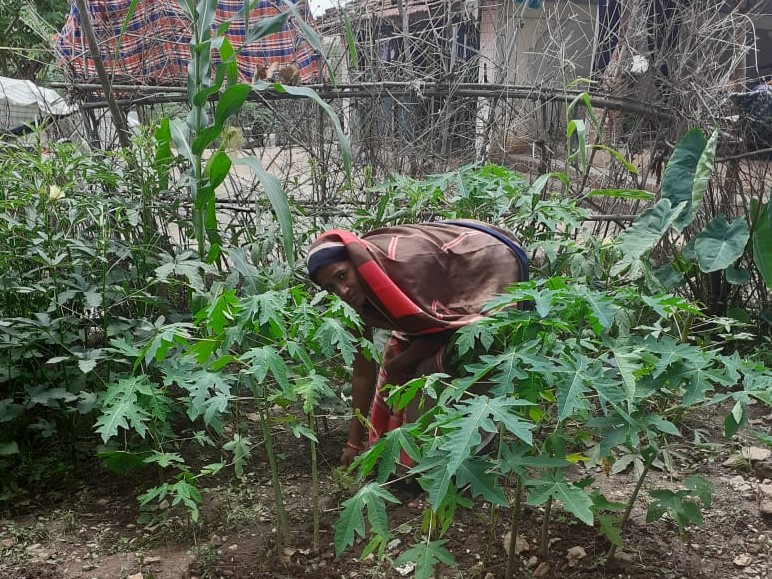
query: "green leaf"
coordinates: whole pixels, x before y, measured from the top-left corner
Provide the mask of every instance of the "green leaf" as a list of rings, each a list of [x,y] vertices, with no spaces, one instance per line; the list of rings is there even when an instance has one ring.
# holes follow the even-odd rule
[[[589,390],[586,384],[592,382],[592,378],[587,374],[588,366],[588,358],[579,353],[578,360],[567,360],[562,373],[566,373],[566,378],[558,383],[557,396],[558,419],[562,421],[574,414],[575,411],[586,409],[588,404],[583,395]]]
[[[249,457],[251,453],[251,444],[248,438],[247,438],[235,433],[230,441],[223,445],[223,450],[234,453],[233,454],[234,471],[237,477],[241,478],[243,475],[245,459]]]
[[[725,275],[727,282],[733,285],[742,285],[746,283],[750,280],[750,275],[749,271],[743,268],[729,267],[725,269]]]
[[[222,127],[212,125],[204,128],[199,131],[191,146],[191,152],[195,155],[201,155],[205,149],[221,135],[222,131]]]
[[[249,30],[245,41],[244,46],[254,43],[254,42],[272,34],[279,32],[283,27],[290,15],[290,11],[284,11],[269,18],[261,18],[256,26]]]
[[[473,497],[478,496],[482,496],[484,500],[492,504],[503,506],[508,504],[507,498],[502,490],[497,484],[498,475],[496,474],[494,466],[491,462],[475,457],[471,457],[463,462],[456,473],[456,483],[459,489],[463,488],[467,483],[471,488],[471,493]]]
[[[421,455],[414,439],[410,436],[405,428],[399,427],[385,434],[383,438],[383,449],[379,457],[377,480],[383,482],[387,480],[389,476],[396,471],[398,465],[401,461],[401,452],[404,451],[411,459],[415,460]]]
[[[770,203],[762,204],[760,210],[758,201],[754,199],[751,202],[751,215],[756,217],[753,221],[753,236],[752,240],[753,254],[753,259],[768,288],[772,288],[772,211],[770,211]]]
[[[97,453],[97,457],[104,461],[106,467],[111,470],[122,474],[126,474],[135,469],[144,467],[146,463],[139,455],[126,451],[105,451]]]
[[[724,215],[719,215],[708,223],[704,230],[697,236],[694,247],[700,269],[705,272],[711,272],[725,269],[733,264],[743,253],[749,238],[749,230],[747,222],[741,218],[729,223]]]
[[[334,357],[339,351],[344,361],[349,366],[353,363],[357,350],[355,345],[356,339],[348,329],[335,319],[331,318],[324,318],[324,320],[311,338],[320,348],[325,355],[329,357]]]
[[[194,160],[194,156],[188,141],[189,133],[189,128],[186,122],[181,119],[171,119],[169,122],[169,127],[173,142],[178,151],[188,162],[192,163]]]
[[[693,220],[695,209],[692,205],[695,178],[700,160],[706,147],[707,143],[704,133],[700,128],[696,127],[686,133],[676,146],[665,169],[662,182],[662,198],[670,201],[672,206],[676,207],[685,202],[685,210],[679,216],[674,225],[679,231]]]
[[[639,216],[631,227],[623,232],[618,239],[619,247],[623,254],[622,259],[611,268],[611,275],[617,275],[629,269],[628,276],[633,279],[640,277],[643,266],[641,258],[657,244],[673,225],[676,220],[687,208],[687,202],[682,202],[673,208],[669,199],[663,198],[655,205],[647,210]]]
[[[747,411],[744,405],[739,401],[734,404],[732,411],[724,418],[724,434],[725,438],[730,438],[747,422],[748,418]]]
[[[436,565],[440,563],[452,566],[457,564],[452,556],[443,546],[448,540],[443,538],[442,540],[421,542],[412,546],[400,555],[394,562],[395,567],[401,566],[409,562],[415,563],[415,579],[431,579],[434,575]]]
[[[551,497],[561,502],[568,511],[587,525],[592,526],[594,521],[592,497],[584,490],[573,483],[562,480],[540,480],[538,481],[526,481],[527,487],[535,487],[536,492],[528,494],[528,504],[533,505],[543,504]]]
[[[591,196],[599,196],[617,198],[642,200],[647,201],[653,201],[655,198],[654,194],[644,190],[634,189],[602,189],[600,190],[593,190],[588,194]]]
[[[132,428],[143,439],[148,431],[146,423],[150,421],[151,415],[139,404],[138,399],[141,394],[150,396],[161,395],[146,375],[142,375],[122,379],[118,382],[109,385],[102,401],[102,414],[97,418],[95,431],[100,434],[105,443],[111,438],[117,435],[119,430]]]
[[[283,239],[283,245],[286,258],[291,266],[294,262],[292,213],[291,215],[288,198],[279,181],[275,176],[266,171],[258,159],[251,157],[236,160],[237,164],[249,166],[255,173],[262,185],[266,196],[268,199],[279,224]]]
[[[257,383],[262,383],[266,378],[270,371],[280,386],[288,391],[290,387],[288,376],[288,370],[284,360],[272,346],[263,346],[250,349],[239,357],[241,362],[248,364],[249,369]]]
[[[640,349],[636,349],[630,352],[613,349],[612,351],[625,387],[625,392],[628,405],[632,404],[635,397],[637,379],[635,374],[641,367],[640,360],[641,362]]]
[[[601,533],[608,539],[610,543],[619,547],[623,546],[621,531],[618,525],[622,519],[616,515],[610,515],[598,514],[598,519]]]
[[[330,387],[328,378],[314,371],[305,376],[300,378],[296,383],[293,390],[300,397],[303,402],[303,413],[310,414],[319,403],[324,396],[330,396],[335,395]]]
[[[401,502],[396,497],[376,483],[369,483],[363,487],[352,497],[344,502],[340,516],[333,526],[335,531],[334,536],[334,543],[337,555],[341,554],[346,548],[353,545],[356,536],[365,537],[364,511],[367,510],[368,519],[373,533],[385,537],[388,533],[388,529],[385,502],[397,503]]]
[[[684,483],[687,489],[692,490],[700,500],[705,508],[710,508],[712,503],[712,495],[713,487],[711,482],[705,478],[697,475],[692,475],[684,478]]]
[[[350,184],[352,177],[351,171],[352,155],[350,145],[341,126],[338,116],[334,109],[312,89],[308,87],[289,86],[276,83],[271,84],[261,81],[253,84],[253,89],[259,91],[269,88],[296,96],[300,96],[308,98],[314,101],[326,113],[333,124],[334,129],[338,138],[345,173]]]
[[[205,168],[204,173],[209,179],[211,189],[215,189],[224,181],[228,174],[232,164],[230,157],[223,151],[217,151],[209,160]]]
[[[567,128],[567,137],[570,143],[571,137],[576,133],[578,143],[579,165],[584,174],[587,170],[587,157],[586,150],[587,146],[585,125],[583,120],[579,119],[573,119],[569,121]]]
[[[231,86],[223,92],[218,100],[215,111],[215,125],[222,128],[227,120],[231,116],[240,110],[243,104],[251,91],[251,85],[240,83]]]
[[[559,172],[552,172],[554,173],[543,174],[536,179],[529,189],[526,195],[529,196],[540,196],[548,181],[553,178],[559,179],[564,185],[569,186],[569,180],[565,173]]]
[[[702,202],[714,169],[715,155],[719,134],[718,129],[715,129],[708,140],[702,152],[698,161],[693,182],[691,196],[691,221],[695,216]]]
[[[638,171],[636,167],[626,159],[624,157],[619,151],[608,146],[600,144],[591,145],[593,149],[602,150],[608,153],[614,157],[619,163],[623,165],[628,172],[634,175],[638,175]],[[647,192],[641,192],[644,193],[649,193]]]
[[[4,443],[0,443],[0,456],[9,456],[20,453],[19,452],[18,444],[15,442],[6,442]]]
[[[595,332],[599,335],[605,330],[609,330],[613,324],[615,316],[620,308],[614,303],[612,298],[601,293],[590,289],[586,286],[582,285],[577,285],[574,289],[576,295],[582,298],[589,307],[590,313],[589,317]]]

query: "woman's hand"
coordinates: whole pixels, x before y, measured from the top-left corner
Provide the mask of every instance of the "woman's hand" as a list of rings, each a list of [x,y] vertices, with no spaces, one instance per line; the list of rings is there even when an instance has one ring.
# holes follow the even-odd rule
[[[351,465],[355,459],[358,454],[364,450],[364,447],[360,447],[351,443],[347,442],[346,446],[344,446],[340,459],[341,466],[347,467]]]

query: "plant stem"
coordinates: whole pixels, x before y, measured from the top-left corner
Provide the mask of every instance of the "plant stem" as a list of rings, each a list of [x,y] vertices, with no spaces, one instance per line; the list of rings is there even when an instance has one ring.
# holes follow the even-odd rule
[[[545,506],[544,518],[542,524],[540,533],[539,552],[540,557],[545,558],[548,554],[549,542],[548,544],[549,536],[549,524],[551,511],[551,507],[554,499],[550,496]]]
[[[276,459],[273,447],[272,433],[268,421],[268,405],[267,394],[264,394],[261,406],[261,424],[264,437],[264,444],[268,459],[271,475],[277,517],[276,544],[277,552],[280,557],[282,556],[284,544],[289,535],[287,516],[283,501],[283,497]]]
[[[318,475],[317,450],[317,446],[315,441],[311,439],[311,468],[312,490],[313,533],[312,548],[314,552],[318,553],[320,548],[320,519],[319,498]],[[313,411],[308,414],[309,428],[314,431],[314,422]]]
[[[634,504],[641,489],[644,481],[657,455],[657,452],[652,451],[646,461],[643,469],[632,494],[628,502],[625,510],[620,520],[620,531],[624,528],[628,520]],[[618,545],[612,544],[607,554],[607,559],[613,558]]]
[[[519,528],[521,508],[522,498],[522,479],[517,475],[515,489],[515,499],[512,514],[509,547],[505,575],[505,579],[512,579],[514,573],[514,569],[516,557],[516,545]]]

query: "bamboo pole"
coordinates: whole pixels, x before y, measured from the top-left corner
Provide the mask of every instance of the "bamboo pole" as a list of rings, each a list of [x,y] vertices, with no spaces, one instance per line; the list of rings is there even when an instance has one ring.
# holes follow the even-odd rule
[[[113,118],[113,121],[117,129],[119,144],[124,148],[129,148],[131,145],[126,119],[123,113],[113,95],[109,79],[101,57],[98,44],[85,0],[74,0],[80,16],[82,29],[88,43],[90,52],[100,83],[101,88],[104,92],[107,104]]]

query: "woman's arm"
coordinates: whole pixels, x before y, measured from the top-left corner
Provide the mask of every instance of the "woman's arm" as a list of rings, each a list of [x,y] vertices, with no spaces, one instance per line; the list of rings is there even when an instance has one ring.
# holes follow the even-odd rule
[[[353,366],[352,391],[352,402],[354,413],[352,417],[347,444],[344,448],[341,457],[341,462],[344,466],[348,466],[360,451],[364,449],[364,440],[366,431],[365,426],[357,416],[357,409],[362,416],[367,417],[374,396],[377,374],[377,365],[375,360],[365,358],[360,349],[356,354]],[[365,339],[372,341],[372,330],[369,326],[362,332]]]

